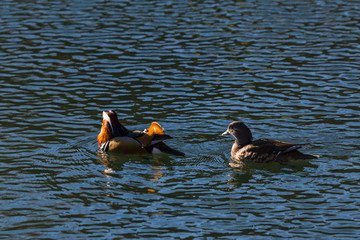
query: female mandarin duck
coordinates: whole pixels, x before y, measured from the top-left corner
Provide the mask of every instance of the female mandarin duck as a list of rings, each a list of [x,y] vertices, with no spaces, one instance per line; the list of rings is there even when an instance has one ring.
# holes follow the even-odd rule
[[[154,122],[152,123],[149,128],[142,131],[133,130],[129,130],[122,125],[119,121],[116,112],[112,110],[103,112],[103,120],[101,130],[97,137],[99,149],[103,151],[115,152],[127,154],[144,153],[166,153],[175,155],[180,156],[184,156],[185,154],[181,152],[171,148],[161,141],[173,138],[163,132],[164,130],[158,123]]]
[[[235,137],[235,142],[232,147],[231,152],[231,158],[236,161],[265,162],[285,162],[297,160],[312,159],[317,158],[320,156],[304,154],[296,150],[308,144],[295,144],[283,142],[277,140],[271,139],[261,139],[252,141],[252,134],[250,130],[242,121],[236,121],[229,124],[227,130],[221,135],[231,135]]]

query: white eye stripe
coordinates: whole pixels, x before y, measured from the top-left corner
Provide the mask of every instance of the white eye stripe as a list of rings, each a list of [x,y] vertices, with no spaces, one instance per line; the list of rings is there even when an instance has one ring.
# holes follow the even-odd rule
[[[104,110],[103,115],[103,119],[108,120],[106,121],[111,122],[109,117]]]
[[[109,117],[104,110],[103,115],[103,119],[105,119],[109,124],[111,128],[112,133],[113,131],[113,127],[111,121]]]

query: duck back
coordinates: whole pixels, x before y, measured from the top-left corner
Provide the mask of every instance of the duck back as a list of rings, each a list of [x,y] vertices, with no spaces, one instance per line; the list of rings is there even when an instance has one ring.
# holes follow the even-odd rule
[[[233,160],[238,161],[264,162],[286,162],[298,160],[309,159],[313,159],[318,157],[313,155],[304,154],[296,150],[309,144],[294,144],[280,141],[272,139],[259,139],[252,142],[244,146],[236,146],[236,142],[233,146],[231,154]]]

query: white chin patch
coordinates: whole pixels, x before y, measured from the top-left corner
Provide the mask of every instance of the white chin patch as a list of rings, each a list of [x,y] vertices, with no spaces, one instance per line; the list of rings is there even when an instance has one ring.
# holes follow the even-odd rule
[[[154,147],[152,150],[152,154],[157,154],[162,153],[158,148]]]

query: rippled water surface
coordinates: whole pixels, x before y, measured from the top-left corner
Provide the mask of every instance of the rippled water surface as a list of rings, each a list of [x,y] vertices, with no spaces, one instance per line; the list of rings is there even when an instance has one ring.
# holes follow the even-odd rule
[[[0,9],[0,148],[1,152],[0,171],[0,239],[70,239],[193,238],[254,239],[285,238],[350,239],[360,235],[360,189],[359,185],[360,163],[359,133],[360,97],[359,91],[360,63],[360,43],[359,38],[360,6],[357,1],[324,0],[314,1],[249,0],[243,1],[80,1],[76,0],[30,1],[3,0]],[[102,120],[102,110],[115,109],[122,123],[132,129],[144,129],[153,121],[158,121],[174,139],[167,143],[186,153],[185,157],[166,156],[128,156],[98,153],[96,139]],[[231,165],[230,150],[234,139],[219,136],[232,120],[242,120],[252,129],[255,139],[264,137],[299,143],[310,142],[313,146],[303,152],[322,155],[319,159],[291,164],[246,164],[242,166]]]

